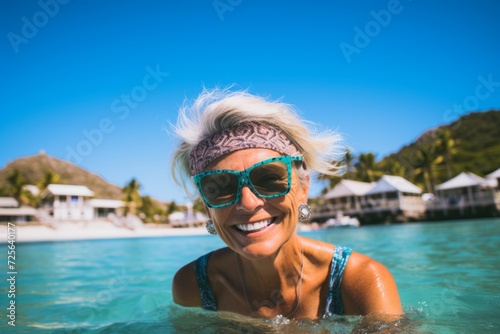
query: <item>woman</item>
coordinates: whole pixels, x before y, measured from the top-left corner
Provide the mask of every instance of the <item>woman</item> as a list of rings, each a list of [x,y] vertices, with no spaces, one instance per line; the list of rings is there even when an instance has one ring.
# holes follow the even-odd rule
[[[186,265],[177,272],[173,281],[173,297],[176,304],[189,307],[202,307],[209,310],[228,311],[255,317],[272,318],[279,315],[292,319],[318,319],[330,314],[361,315],[375,314],[384,315],[401,315],[402,310],[396,284],[389,271],[380,263],[348,248],[299,236],[296,232],[297,223],[310,219],[310,209],[307,203],[311,170],[324,174],[335,175],[341,166],[330,162],[339,160],[339,137],[331,133],[312,134],[291,107],[283,103],[271,102],[244,92],[210,91],[204,90],[191,107],[181,107],[176,133],[182,141],[174,155],[173,174],[175,180],[186,188],[185,180],[191,177],[203,201],[209,219],[206,226],[209,233],[216,234],[226,243],[227,247],[211,252]]]

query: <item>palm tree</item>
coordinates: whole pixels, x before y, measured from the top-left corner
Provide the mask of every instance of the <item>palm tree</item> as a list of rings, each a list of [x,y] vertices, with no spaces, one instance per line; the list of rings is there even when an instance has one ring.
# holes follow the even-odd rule
[[[392,175],[404,177],[406,176],[407,169],[406,165],[403,164],[399,161],[394,161],[390,166],[390,174]]]
[[[130,214],[128,213],[135,215],[138,207],[141,205],[141,197],[139,191],[141,186],[135,178],[133,178],[122,188],[122,192],[125,196],[123,199],[125,203],[125,212],[124,210],[125,215]]]
[[[442,156],[438,155],[436,151],[431,146],[431,144],[421,146],[420,150],[416,151],[414,157],[416,160],[415,165],[419,166],[413,170],[415,179],[422,178],[423,183],[426,189],[426,191],[432,193],[434,188],[435,181],[434,176],[434,171],[437,165],[443,161]]]
[[[358,157],[358,161],[355,165],[356,169],[356,179],[360,181],[368,182],[372,182],[377,180],[381,176],[381,172],[376,170],[377,165],[375,155],[369,151],[368,153],[360,154]]]
[[[44,175],[39,181],[37,185],[37,186],[40,191],[40,193],[47,189],[48,185],[52,184],[56,184],[59,183],[60,179],[60,175],[51,171],[46,171]]]
[[[40,191],[37,193],[33,193],[30,191],[28,191],[28,196],[30,205],[34,207],[39,207],[40,204],[45,191],[50,184],[55,184],[59,183],[60,179],[60,175],[51,171],[46,171],[42,177],[37,183],[37,187]]]
[[[18,206],[21,206],[23,203],[28,204],[29,202],[29,198],[28,191],[23,187],[27,184],[24,175],[18,169],[14,169],[7,178],[8,185],[9,189],[9,193],[15,198],[18,203]]]
[[[141,197],[141,204],[138,210],[139,211],[143,214],[147,222],[151,222],[154,221],[154,217],[157,213],[158,209],[152,198],[149,196],[145,196]]]
[[[352,164],[354,157],[351,153],[351,149],[348,148],[346,151],[344,161],[345,159],[345,166],[346,170],[345,177],[346,179],[350,179],[351,178],[352,168]]]
[[[446,169],[446,176],[448,180],[452,177],[451,168],[451,162],[452,156],[458,152],[457,146],[458,142],[452,138],[450,129],[442,129],[438,134],[438,149],[443,159]]]

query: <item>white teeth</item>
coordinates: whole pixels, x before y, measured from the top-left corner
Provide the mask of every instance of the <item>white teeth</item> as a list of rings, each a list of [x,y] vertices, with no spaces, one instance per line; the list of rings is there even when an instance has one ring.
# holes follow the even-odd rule
[[[256,231],[262,229],[267,226],[272,222],[272,218],[258,222],[247,224],[239,224],[235,226],[240,230],[247,232],[251,232]]]

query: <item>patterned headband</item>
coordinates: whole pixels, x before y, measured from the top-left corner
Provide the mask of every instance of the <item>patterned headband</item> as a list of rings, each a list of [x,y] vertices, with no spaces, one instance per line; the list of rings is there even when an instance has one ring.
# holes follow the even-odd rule
[[[301,155],[300,151],[296,147],[283,131],[278,128],[266,123],[246,122],[239,125],[233,128],[228,128],[214,134],[200,141],[190,154],[189,159],[190,170],[192,175],[200,173],[214,160],[224,155],[240,149],[253,148],[264,148],[273,150],[286,155]]]

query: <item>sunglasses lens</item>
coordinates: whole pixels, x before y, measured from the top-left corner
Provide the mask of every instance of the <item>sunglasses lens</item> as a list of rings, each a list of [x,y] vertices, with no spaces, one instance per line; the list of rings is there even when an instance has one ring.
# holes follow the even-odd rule
[[[279,161],[272,162],[261,165],[251,170],[249,174],[250,180],[254,188],[260,195],[264,196],[283,195],[288,192],[289,188],[288,179],[288,169],[286,163]]]
[[[238,180],[237,175],[225,172],[220,173],[212,174],[203,177],[200,181],[203,195],[208,203],[215,206],[225,204],[230,202],[234,200],[237,193],[238,187]]]

